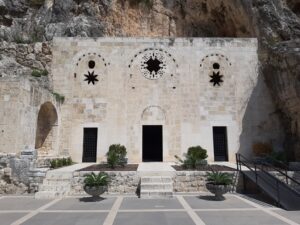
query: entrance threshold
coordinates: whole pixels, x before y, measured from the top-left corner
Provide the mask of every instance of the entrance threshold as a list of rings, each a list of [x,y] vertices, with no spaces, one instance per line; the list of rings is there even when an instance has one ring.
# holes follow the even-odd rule
[[[161,176],[159,175],[166,176],[172,176],[175,172],[176,171],[171,165],[175,164],[174,163],[162,162],[142,162],[144,163],[139,163],[139,165],[137,171],[140,175],[157,176]]]

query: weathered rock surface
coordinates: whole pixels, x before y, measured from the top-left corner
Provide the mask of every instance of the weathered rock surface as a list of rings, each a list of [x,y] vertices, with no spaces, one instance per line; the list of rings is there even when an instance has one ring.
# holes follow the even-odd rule
[[[229,37],[258,37],[260,44],[259,54],[261,65],[261,75],[266,81],[276,104],[286,131],[286,148],[289,153],[289,158],[300,160],[300,106],[299,102],[300,84],[299,52],[300,24],[300,2],[295,0],[162,0],[30,0],[0,0],[0,40],[4,42],[0,43],[0,76],[21,76],[30,74],[33,68],[49,70],[51,61],[51,51],[49,47],[48,53],[36,53],[36,44],[20,44],[24,43],[42,41],[50,41],[55,36],[74,36],[89,37],[112,36],[148,36],[153,37],[162,36]],[[44,86],[50,86],[44,78],[38,78]],[[15,42],[19,44],[8,43],[6,42]]]

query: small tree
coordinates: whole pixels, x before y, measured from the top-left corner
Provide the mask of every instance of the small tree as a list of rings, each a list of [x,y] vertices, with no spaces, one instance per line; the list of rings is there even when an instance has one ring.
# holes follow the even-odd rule
[[[109,150],[106,155],[107,157],[107,161],[108,165],[112,168],[114,168],[118,165],[123,166],[126,164],[126,156],[127,154],[126,147],[122,145],[118,144],[114,144],[109,147]]]
[[[207,152],[208,151],[204,149],[200,146],[195,146],[188,148],[188,151],[185,155],[184,153],[185,158],[183,161],[179,156],[175,155],[175,157],[178,161],[182,163],[184,168],[190,168],[194,169],[199,165],[206,165],[208,161],[204,160],[208,157]]]

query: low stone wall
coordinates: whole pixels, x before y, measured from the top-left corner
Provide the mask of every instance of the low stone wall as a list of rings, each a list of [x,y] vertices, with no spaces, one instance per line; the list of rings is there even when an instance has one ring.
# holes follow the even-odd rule
[[[196,192],[207,191],[205,184],[206,184],[206,173],[209,171],[176,171],[176,174],[173,178],[173,184],[174,192]],[[238,172],[229,171],[226,173],[232,174],[234,179],[234,183],[232,191],[235,191],[239,183],[238,182]]]
[[[196,192],[207,191],[205,186],[206,182],[206,171],[176,171],[176,172],[173,178],[173,184],[174,192]],[[117,171],[115,172],[107,172],[111,178],[111,182],[108,187],[108,193],[127,194],[136,194],[139,190],[140,175],[135,171],[128,172],[122,171]],[[71,182],[71,190],[70,195],[81,195],[85,194],[83,189],[83,185],[84,175],[93,172],[91,171],[83,171],[79,172],[73,172],[73,178]],[[238,172],[234,172],[230,171],[229,174],[233,174],[235,181],[232,191],[235,191],[238,184]]]
[[[112,171],[114,172],[109,171],[110,172],[107,172],[110,177],[111,181],[108,187],[108,193],[125,194],[134,194],[137,192],[139,184],[140,178],[137,171]],[[80,195],[85,194],[84,190],[83,189],[83,185],[84,175],[93,172],[91,171],[81,171],[79,172],[74,172],[73,174],[73,178],[71,181],[71,190],[70,195]]]
[[[16,154],[11,153],[13,154],[0,154],[0,194],[20,194],[28,192],[28,186],[23,183],[20,179],[19,176],[16,176],[15,173],[17,171],[13,170],[17,167],[15,162],[17,158]]]
[[[38,158],[23,157],[18,154],[12,153],[0,153],[0,194],[12,194],[33,193],[37,191],[39,186],[43,181],[49,168],[50,164],[50,159],[56,159],[52,157]]]

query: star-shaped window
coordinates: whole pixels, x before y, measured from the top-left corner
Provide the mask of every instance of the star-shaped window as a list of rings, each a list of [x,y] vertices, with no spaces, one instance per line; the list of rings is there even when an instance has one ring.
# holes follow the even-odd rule
[[[97,76],[99,75],[94,74],[94,71],[90,72],[88,70],[88,74],[84,74],[85,78],[86,77],[84,81],[87,81],[89,85],[91,82],[94,86],[96,82],[98,82]]]
[[[220,86],[223,81],[222,79],[223,75],[220,75],[220,72],[213,72],[213,75],[210,75],[211,78],[213,78],[209,81],[214,84],[212,85],[215,86],[217,85]]]
[[[145,62],[146,66],[145,68],[150,72],[151,75],[154,71],[156,75],[158,72],[162,67],[162,62],[155,57],[154,56],[154,60],[153,57],[152,57],[147,61]]]

